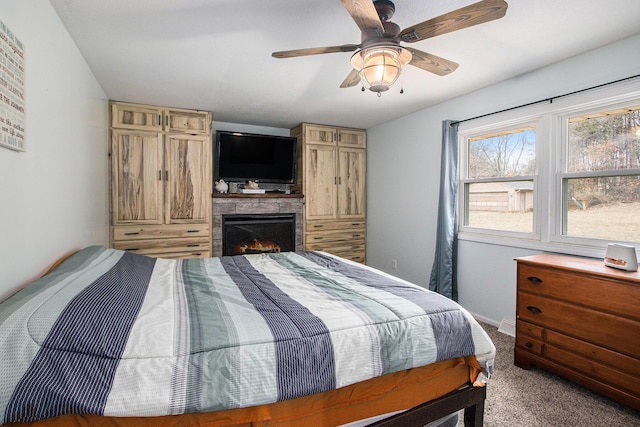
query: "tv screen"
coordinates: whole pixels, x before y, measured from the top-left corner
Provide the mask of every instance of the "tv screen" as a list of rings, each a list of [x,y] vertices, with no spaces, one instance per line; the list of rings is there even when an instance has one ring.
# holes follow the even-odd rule
[[[287,183],[291,184],[295,182],[295,178],[297,158],[297,139],[293,137],[276,136],[223,131],[216,131],[216,143],[214,155],[215,163],[214,170],[215,180],[223,179],[228,182],[245,182],[251,180],[266,183]]]

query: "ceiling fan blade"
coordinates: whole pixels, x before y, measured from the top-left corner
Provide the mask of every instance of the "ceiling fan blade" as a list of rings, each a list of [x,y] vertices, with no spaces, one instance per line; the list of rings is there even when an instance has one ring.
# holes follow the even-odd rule
[[[348,76],[345,79],[340,86],[340,88],[347,88],[352,87],[356,85],[361,82],[360,78],[359,73],[356,69],[352,69]]]
[[[275,58],[287,58],[321,54],[341,52],[351,52],[356,50],[361,47],[359,44],[344,44],[346,45],[336,46],[322,47],[299,49],[285,51],[273,52],[272,55]]]
[[[458,68],[459,64],[441,57],[418,50],[410,47],[405,48],[412,53],[412,58],[409,64],[440,76],[444,76],[454,71]]]
[[[401,40],[411,43],[466,28],[501,18],[505,16],[508,5],[504,0],[483,0],[478,2],[442,15],[407,28],[400,32],[400,36]]]
[[[384,28],[372,0],[342,0],[343,4],[362,32],[372,35],[382,36],[384,33]]]

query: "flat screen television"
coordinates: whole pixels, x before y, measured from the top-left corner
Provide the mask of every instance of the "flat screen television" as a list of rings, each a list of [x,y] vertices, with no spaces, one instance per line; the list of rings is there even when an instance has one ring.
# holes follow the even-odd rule
[[[215,180],[223,179],[227,182],[246,182],[250,180],[265,183],[284,183],[293,184],[295,180],[297,157],[297,138],[291,137],[266,135],[225,131],[217,131],[214,155],[214,176]]]

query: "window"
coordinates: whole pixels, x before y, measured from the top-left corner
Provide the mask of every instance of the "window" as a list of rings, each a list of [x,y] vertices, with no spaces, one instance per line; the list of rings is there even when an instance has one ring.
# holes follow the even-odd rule
[[[464,182],[465,205],[464,226],[514,232],[533,233],[533,203],[535,160],[535,128],[530,126],[519,129],[511,129],[492,134],[485,134],[467,139],[467,178]]]
[[[611,241],[634,245],[640,250],[640,81],[636,80],[565,97],[546,103],[516,109],[460,124],[459,129],[460,158],[459,215],[459,239],[503,244],[520,247],[601,257],[603,248]]]
[[[572,115],[565,119],[567,123],[566,150],[564,172],[562,178],[563,204],[563,219],[562,234],[566,236],[623,241],[640,242],[640,106],[632,106],[619,109],[603,111],[599,110],[593,113]]]

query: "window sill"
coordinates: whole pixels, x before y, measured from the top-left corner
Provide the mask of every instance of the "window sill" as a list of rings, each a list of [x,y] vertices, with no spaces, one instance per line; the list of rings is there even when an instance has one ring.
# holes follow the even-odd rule
[[[458,240],[502,246],[541,251],[596,258],[603,259],[607,244],[606,242],[599,246],[579,245],[561,242],[543,242],[539,240],[523,238],[500,236],[483,233],[475,233],[466,231],[458,233]]]

